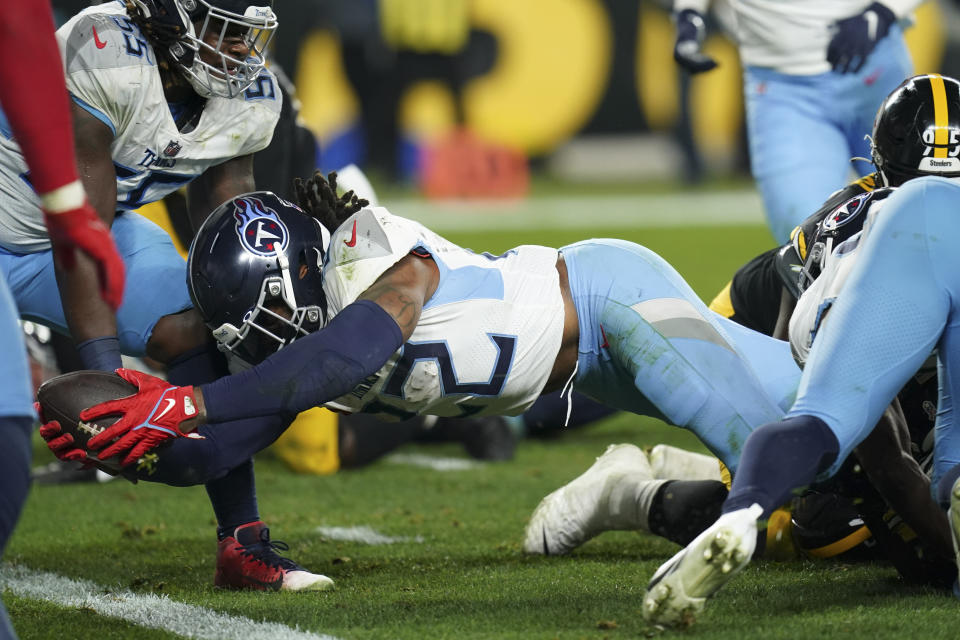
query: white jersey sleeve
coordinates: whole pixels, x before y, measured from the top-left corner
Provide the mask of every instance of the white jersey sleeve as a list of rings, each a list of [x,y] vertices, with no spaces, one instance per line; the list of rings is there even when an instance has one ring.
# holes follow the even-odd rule
[[[331,315],[336,313],[355,300],[387,270],[422,242],[421,236],[429,232],[419,224],[406,219],[394,216],[382,207],[363,209],[349,218],[332,234],[324,269],[324,287]]]
[[[323,271],[329,314],[335,314],[351,303],[393,265],[411,252],[434,260],[439,272],[438,288],[426,302],[411,336],[377,373],[327,406],[341,411],[375,413],[387,418],[401,419],[420,414],[458,416],[482,414],[515,415],[525,410],[539,395],[547,381],[560,347],[564,315],[557,268],[558,251],[549,247],[520,246],[500,256],[478,254],[454,244],[413,221],[391,215],[385,208],[364,209],[344,222],[332,235]]]

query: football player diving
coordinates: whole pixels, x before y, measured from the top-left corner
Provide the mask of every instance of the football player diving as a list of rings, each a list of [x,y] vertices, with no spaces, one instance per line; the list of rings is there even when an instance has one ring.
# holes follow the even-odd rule
[[[934,98],[933,108],[904,109],[900,123],[906,142],[890,156],[874,160],[882,176],[939,173],[908,180],[887,197],[882,207],[872,207],[862,235],[840,247],[827,271],[823,295],[830,314],[810,327],[815,333],[796,401],[784,420],[763,426],[749,437],[741,457],[741,466],[717,521],[659,569],[652,578],[644,600],[644,615],[651,621],[664,624],[684,622],[703,608],[706,600],[749,562],[760,518],[788,499],[796,490],[837,473],[849,455],[869,437],[882,413],[934,351],[937,359],[940,386],[935,425],[931,492],[943,510],[949,512],[955,550],[960,526],[960,441],[952,417],[957,362],[955,309],[960,292],[953,241],[958,231],[953,215],[960,202],[960,126],[956,82],[936,75],[905,82],[906,89],[920,92],[927,82]],[[846,250],[855,241],[855,260],[848,261]]]
[[[96,284],[105,303],[113,309],[120,305],[123,293],[124,270],[122,261],[107,227],[99,219],[89,203],[77,174],[68,104],[50,4],[42,0],[34,3],[17,3],[5,8],[5,17],[0,32],[0,55],[4,60],[19,62],[25,51],[31,51],[31,65],[11,63],[0,66],[0,100],[5,116],[1,132],[4,137],[15,136],[19,142],[42,208],[43,222],[48,231],[53,249],[66,270],[74,268],[78,254],[85,254],[97,267]],[[0,392],[0,430],[6,455],[0,474],[0,555],[4,551],[27,496],[30,480],[31,433],[35,420],[32,405],[29,369],[14,304],[4,274],[0,273],[0,378],[4,383]],[[0,602],[0,638],[16,638],[5,609]]]
[[[872,157],[878,172],[847,186],[793,232],[791,242],[762,254],[742,267],[710,307],[729,318],[776,337],[790,338],[797,361],[802,364],[813,340],[857,255],[856,244],[869,211],[878,209],[893,189],[915,177],[943,172],[941,167],[925,161],[927,131],[943,120],[960,125],[960,83],[951,78],[924,74],[904,81],[882,104],[874,121]],[[953,580],[945,561],[952,553],[948,522],[930,494],[928,478],[912,453],[923,459],[924,444],[934,425],[929,398],[936,398],[937,377],[927,366],[900,391],[903,402],[894,401],[874,431],[856,448],[856,455],[830,483],[821,483],[791,505],[793,513],[776,510],[764,535],[759,536],[756,552],[780,558],[796,553],[795,545],[816,557],[840,556],[871,537],[880,556],[890,560],[907,580],[948,587]],[[697,479],[670,469],[655,474],[641,452],[628,444],[610,448],[589,470],[542,500],[527,527],[524,548],[529,553],[566,553],[607,529],[643,529],[685,545],[717,519],[727,491],[715,460],[710,480],[699,470]],[[623,510],[622,494],[635,496],[635,508]],[[871,555],[858,548],[852,557]],[[899,516],[891,519],[888,508],[892,506]],[[875,191],[876,181],[885,187]]]
[[[131,467],[134,477],[173,484],[195,484],[268,446],[283,431],[283,424],[249,420],[254,416],[289,416],[322,403],[343,411],[361,411],[395,419],[426,413],[444,416],[522,413],[543,392],[572,387],[600,402],[690,429],[735,470],[739,445],[760,421],[776,419],[792,397],[800,374],[787,345],[711,313],[674,269],[650,250],[621,240],[591,240],[564,247],[520,246],[499,256],[476,254],[382,208],[363,208],[350,193],[339,198],[319,173],[299,187],[301,209],[264,191],[231,199],[212,214],[198,232],[189,256],[190,288],[196,304],[221,347],[257,365],[238,374],[198,386],[174,386],[138,372],[123,370],[122,375],[139,387],[139,394],[85,410],[82,420],[122,412],[123,418],[79,449],[65,433],[53,447],[81,456],[120,457],[127,465],[149,457],[151,464]],[[174,408],[162,415],[153,410],[159,400]],[[198,409],[194,415],[184,411],[185,402]]]
[[[88,7],[57,30],[71,105],[77,160],[83,185],[99,218],[110,226],[128,273],[123,303],[115,313],[97,294],[96,264],[78,255],[76,268],[69,270],[52,254],[39,200],[18,143],[7,135],[0,138],[0,266],[21,316],[72,336],[85,368],[112,371],[121,365],[120,353],[149,356],[165,364],[169,379],[187,384],[211,381],[227,372],[227,366],[193,307],[186,286],[186,267],[166,232],[131,211],[187,184],[188,205],[196,225],[219,203],[255,188],[251,156],[269,143],[282,103],[273,75],[264,65],[263,52],[278,24],[269,2],[238,0],[125,0]],[[326,588],[330,579],[306,571],[274,552],[257,509],[252,461],[239,461],[206,484],[218,523],[217,585],[232,588]]]

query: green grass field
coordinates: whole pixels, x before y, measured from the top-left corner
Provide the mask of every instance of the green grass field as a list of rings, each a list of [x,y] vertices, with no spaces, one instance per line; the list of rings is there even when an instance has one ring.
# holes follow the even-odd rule
[[[613,441],[652,445],[662,441],[699,449],[692,435],[649,419],[620,415],[593,426],[569,432],[554,440],[522,442],[514,460],[455,471],[435,471],[384,460],[365,469],[324,477],[293,475],[267,452],[256,461],[261,512],[275,537],[291,544],[289,555],[307,567],[335,578],[338,589],[329,593],[279,594],[222,592],[212,587],[215,545],[213,516],[203,488],[180,489],[118,480],[107,484],[35,487],[7,552],[0,579],[7,587],[3,597],[20,638],[233,638],[558,638],[700,637],[705,638],[957,638],[960,616],[957,601],[941,593],[902,586],[891,567],[827,562],[754,563],[720,593],[697,623],[684,633],[647,627],[639,612],[644,588],[652,572],[678,548],[646,533],[605,533],[566,557],[526,557],[519,551],[526,519],[543,496],[578,475]],[[457,232],[446,234],[467,247],[498,252],[521,243],[558,245],[595,235],[622,237],[642,243],[664,255],[708,301],[739,265],[770,245],[769,234],[761,226],[589,230],[591,212],[585,212],[584,229],[563,231]],[[402,540],[390,545],[373,545],[327,539],[317,528],[365,526]],[[175,606],[179,602],[227,615],[204,626]],[[436,456],[463,457],[457,445],[437,445],[403,449]],[[240,618],[286,626],[261,626],[234,633],[228,621]],[[137,609],[137,623],[104,615],[114,606]],[[52,459],[37,441],[36,463]],[[60,592],[72,589],[87,595],[71,597]],[[58,580],[38,572],[49,572],[73,581]],[[187,620],[185,628],[171,625],[175,619]]]

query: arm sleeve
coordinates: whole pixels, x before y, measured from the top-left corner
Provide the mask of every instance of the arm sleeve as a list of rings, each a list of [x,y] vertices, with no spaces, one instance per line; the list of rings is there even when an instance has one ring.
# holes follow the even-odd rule
[[[8,61],[0,66],[0,101],[31,171],[31,180],[41,195],[77,180],[70,114],[62,64],[54,33],[53,19],[49,2],[15,2],[4,9],[4,20],[0,22],[0,59]],[[19,62],[26,51],[30,51],[30,64]]]
[[[358,300],[336,315],[325,328],[298,340],[255,367],[241,373],[223,378],[201,387],[206,408],[208,422],[224,422],[251,417],[301,412],[347,393],[366,378],[376,372],[403,344],[402,333],[395,320],[377,304],[368,300]]]

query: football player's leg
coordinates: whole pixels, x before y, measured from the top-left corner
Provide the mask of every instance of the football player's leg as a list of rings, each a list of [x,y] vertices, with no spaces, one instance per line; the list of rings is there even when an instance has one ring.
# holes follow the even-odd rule
[[[769,70],[748,68],[745,75],[745,91],[748,137],[752,172],[762,196],[769,229],[778,243],[786,242],[792,229],[820,207],[830,194],[846,184],[850,171],[848,143],[844,132],[832,119],[831,111],[823,109],[820,76],[802,77],[785,75]]]
[[[4,354],[0,360],[0,435],[4,443],[4,462],[0,467],[0,554],[2,554],[18,519],[29,489],[31,452],[30,436],[35,419],[32,404],[32,390],[26,352],[22,338],[22,333],[17,321],[14,303],[4,279],[0,275],[0,353]],[[15,637],[3,607],[0,602],[0,637]]]
[[[120,353],[135,356],[147,354],[147,346],[158,320],[166,316],[174,316],[192,307],[186,285],[185,263],[176,251],[167,235],[160,228],[135,213],[124,213],[115,219],[112,229],[117,245],[125,264],[127,276],[123,303],[117,314],[117,338],[105,337],[77,346],[86,367],[104,370],[112,370],[121,366]],[[61,333],[69,334],[60,298],[49,293],[57,290],[51,250],[16,255],[0,250],[0,269],[5,275],[22,318],[41,323]],[[188,337],[198,345],[202,343],[195,332]],[[160,353],[160,361],[167,361],[167,357]]]
[[[820,460],[824,452],[808,447],[787,451],[777,443],[777,430],[790,429],[802,441],[805,431],[820,441],[828,440],[824,426],[836,439],[836,453],[829,471],[834,472],[857,444],[870,432],[893,397],[929,355],[954,315],[955,300],[950,288],[960,270],[960,259],[944,239],[960,236],[954,210],[960,199],[960,187],[939,179],[924,178],[911,181],[890,196],[871,229],[843,291],[818,334],[802,377],[797,401],[783,423],[763,426],[754,437],[764,441],[750,456],[735,479],[728,506],[734,508],[758,502],[768,511],[798,487],[809,483],[818,471],[825,471]],[[762,466],[779,469],[776,475],[765,478]]]
[[[636,390],[656,407],[670,423],[690,429],[735,473],[742,443],[755,427],[783,414],[779,403],[800,375],[785,344],[747,330],[709,311],[674,271],[666,272],[664,262],[656,271],[670,274],[655,286],[650,286],[654,273],[637,279],[645,284],[645,293],[652,296],[628,307],[612,307],[605,313],[603,322],[611,353],[632,375]],[[756,363],[763,366],[765,376],[760,376],[737,344],[744,341]],[[747,336],[757,336],[757,342],[743,340]],[[764,388],[767,381],[772,389]]]
[[[753,428],[782,416],[782,409],[769,396],[757,373],[735,344],[743,336],[729,333],[724,323],[734,324],[709,311],[679,274],[658,255],[638,245],[610,240],[596,240],[564,247],[574,300],[580,317],[580,367],[574,387],[600,401],[643,415],[652,415],[693,431],[732,470],[736,469],[741,445]],[[768,348],[763,354],[765,378],[783,380],[799,373],[784,343],[761,336]],[[756,344],[749,344],[751,353],[760,352]]]
[[[569,483],[546,496],[537,506],[525,530],[524,551],[531,554],[554,555],[565,554],[602,532],[612,530],[650,530],[648,518],[651,506],[660,488],[669,481],[654,479],[645,453],[633,444],[618,444],[609,446],[589,469]]]

